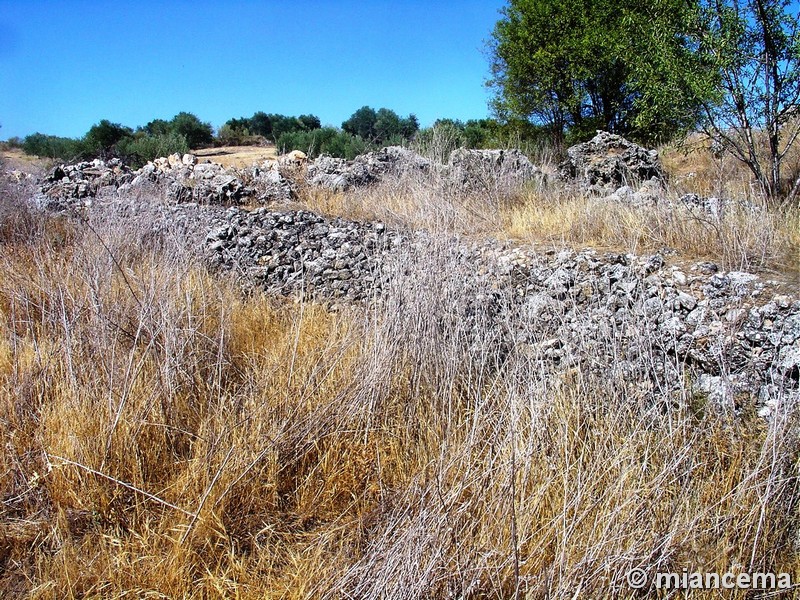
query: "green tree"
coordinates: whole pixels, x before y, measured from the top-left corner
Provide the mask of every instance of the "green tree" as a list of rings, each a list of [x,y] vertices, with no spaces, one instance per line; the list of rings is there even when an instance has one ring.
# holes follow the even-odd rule
[[[297,119],[305,130],[309,130],[308,131],[321,128],[321,122],[318,116],[308,114],[310,115],[300,115]]]
[[[243,145],[248,142],[249,133],[249,129],[231,125],[230,120],[221,126],[217,133],[217,139],[222,145],[235,146]]]
[[[166,135],[172,131],[172,126],[170,122],[162,119],[156,119],[147,123],[143,129],[147,134],[152,135]]]
[[[372,108],[368,106],[364,106],[353,113],[350,118],[342,123],[342,129],[349,134],[360,137],[371,142],[375,137],[375,126],[378,116],[376,111]]]
[[[358,137],[373,145],[382,145],[402,143],[411,139],[419,129],[419,124],[416,116],[412,114],[405,118],[401,118],[395,111],[387,108],[374,109],[368,106],[364,106],[357,110],[349,119],[342,123],[342,128],[345,132]]]
[[[271,138],[277,143],[283,134],[287,133],[308,131],[314,128],[308,125],[314,125],[319,123],[319,119],[310,115],[304,116],[303,118],[277,114],[269,114],[272,125]]]
[[[292,150],[299,150],[305,152],[308,156],[313,158],[322,154],[328,154],[335,157],[352,159],[366,150],[366,145],[363,139],[332,127],[324,127],[303,131],[297,130],[284,133],[279,139],[277,145],[279,152],[283,154]]]
[[[556,143],[562,143],[566,134],[575,139],[589,137],[599,129],[651,139],[673,135],[689,126],[693,119],[678,119],[662,112],[642,114],[640,103],[645,92],[639,67],[657,35],[670,40],[670,46],[686,48],[689,43],[682,34],[686,16],[691,10],[694,0],[510,0],[494,29],[489,47],[491,60],[491,79],[486,83],[496,91],[491,106],[502,121],[524,120],[548,128]],[[685,106],[685,99],[679,89],[672,101]]]
[[[184,137],[190,148],[194,149],[213,142],[213,127],[208,123],[201,122],[194,114],[186,112],[180,112],[171,120],[169,132],[176,133]]]
[[[133,136],[123,139],[118,144],[117,149],[120,155],[134,168],[139,168],[149,161],[175,153],[184,154],[189,152],[190,148],[185,138],[176,132],[171,132],[164,134],[149,135],[142,131]]]
[[[116,145],[122,140],[132,136],[132,130],[117,123],[112,123],[108,120],[104,119],[90,128],[84,139],[85,147],[93,154],[104,158],[114,154]]]
[[[496,121],[492,119],[470,119],[464,125],[463,132],[467,147],[472,148],[484,148],[489,147],[497,141],[499,127]]]
[[[223,125],[226,137],[231,138],[239,137],[244,138],[250,135],[262,136],[277,143],[280,138],[286,133],[312,131],[321,127],[321,123],[319,117],[312,115],[289,116],[280,114],[268,114],[262,111],[258,111],[248,118],[230,119]]]
[[[269,115],[262,111],[258,111],[250,118],[247,127],[253,135],[260,135],[266,138],[272,138],[272,120]]]

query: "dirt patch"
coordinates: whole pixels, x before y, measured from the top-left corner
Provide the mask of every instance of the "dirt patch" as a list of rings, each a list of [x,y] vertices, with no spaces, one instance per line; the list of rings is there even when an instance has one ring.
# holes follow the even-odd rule
[[[197,156],[199,162],[211,162],[219,164],[226,168],[231,167],[241,168],[250,166],[254,164],[277,158],[277,151],[274,145],[267,146],[228,146],[196,150],[192,152]]]
[[[26,173],[33,174],[37,174],[50,166],[53,160],[49,159],[26,155],[21,149],[15,148],[0,150],[0,160],[6,170],[17,170]]]

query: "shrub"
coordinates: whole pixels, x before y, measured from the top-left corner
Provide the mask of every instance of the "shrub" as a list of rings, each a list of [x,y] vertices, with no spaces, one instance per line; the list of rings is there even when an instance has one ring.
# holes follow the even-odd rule
[[[447,162],[451,153],[458,148],[466,147],[467,141],[463,131],[459,126],[460,122],[446,119],[436,121],[433,126],[420,131],[415,138],[414,146],[417,152],[439,162]]]
[[[221,145],[234,146],[243,145],[249,141],[250,133],[247,128],[234,126],[229,121],[220,128],[217,134],[217,140]],[[239,121],[234,119],[233,121]]]
[[[171,126],[170,122],[162,119],[156,119],[149,122],[143,129],[147,134],[152,135],[164,135],[168,134],[171,130]]]
[[[411,113],[406,119],[402,118],[394,111],[386,108],[382,108],[376,111],[367,105],[356,111],[349,119],[342,123],[342,128],[346,133],[363,138],[374,144],[383,146],[390,145],[390,140],[405,142],[412,138],[420,128],[417,117]]]
[[[322,151],[332,156],[351,160],[368,150],[367,144],[361,137],[348,134],[339,130],[336,135],[327,140],[327,144],[323,146]]]
[[[312,158],[324,153],[333,156],[350,160],[367,150],[367,144],[361,137],[352,135],[332,127],[326,127],[309,131],[300,131],[288,132],[281,135],[277,144],[280,153],[285,153],[294,150],[302,151]]]
[[[185,138],[181,134],[173,133],[154,135],[143,135],[133,138],[128,138],[119,143],[118,151],[132,167],[139,168],[149,161],[175,153],[183,154],[189,152],[190,148]]]
[[[48,135],[39,132],[26,136],[22,143],[22,148],[25,154],[67,161],[75,161],[88,157],[90,153],[82,140],[71,138]]]
[[[307,132],[320,129],[321,125],[319,117],[312,115],[289,116],[280,114],[268,114],[262,111],[258,111],[248,118],[245,117],[230,119],[223,125],[218,135],[218,141],[223,142],[225,137],[234,141],[238,138],[243,141],[239,143],[251,142],[255,140],[247,140],[247,136],[259,136],[277,142],[285,134],[299,132]]]

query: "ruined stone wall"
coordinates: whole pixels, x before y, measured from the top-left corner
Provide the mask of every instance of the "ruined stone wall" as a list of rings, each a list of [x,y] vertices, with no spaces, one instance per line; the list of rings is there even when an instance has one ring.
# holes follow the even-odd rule
[[[760,410],[768,415],[771,400],[779,390],[797,391],[800,365],[800,300],[780,293],[780,285],[743,272],[721,272],[712,263],[700,263],[687,268],[671,265],[660,255],[646,257],[567,250],[544,254],[491,241],[477,243],[420,232],[394,232],[381,223],[362,223],[325,217],[306,211],[244,210],[232,207],[215,222],[205,241],[211,264],[237,272],[244,282],[270,292],[335,303],[380,301],[388,285],[415,286],[421,268],[435,269],[434,285],[457,290],[441,318],[471,319],[477,314],[493,319],[501,335],[502,352],[521,351],[532,353],[546,369],[578,368],[595,375],[641,385],[643,393],[654,386],[672,386],[687,376],[695,378],[697,391],[732,407],[741,397],[760,398]],[[415,265],[408,261],[410,252],[418,258]]]

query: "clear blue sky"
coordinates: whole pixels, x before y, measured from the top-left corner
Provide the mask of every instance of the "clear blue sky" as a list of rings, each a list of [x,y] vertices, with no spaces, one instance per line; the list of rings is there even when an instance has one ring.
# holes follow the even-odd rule
[[[424,127],[440,117],[465,119],[487,117],[489,93],[483,85],[490,71],[484,48],[504,2],[500,0],[328,0],[140,1],[0,0],[0,140],[38,132],[73,137],[81,136],[101,118],[135,127],[157,118],[169,119],[180,111],[188,111],[218,127],[231,117],[249,116],[258,110],[293,115],[315,113],[324,123],[338,126],[362,105],[391,108],[403,116],[414,112]]]

